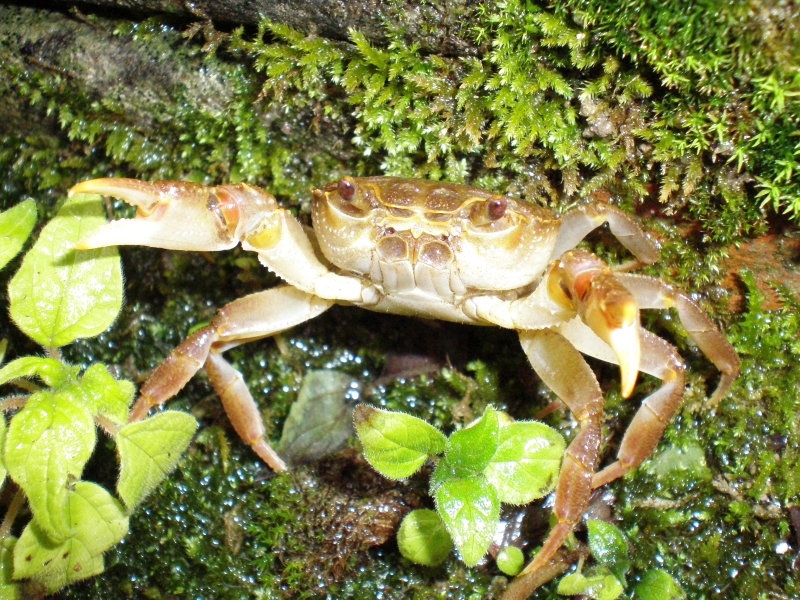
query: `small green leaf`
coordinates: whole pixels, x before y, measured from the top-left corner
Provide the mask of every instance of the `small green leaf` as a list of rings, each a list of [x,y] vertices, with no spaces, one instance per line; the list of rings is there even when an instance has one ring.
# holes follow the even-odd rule
[[[592,554],[599,564],[606,567],[624,584],[626,575],[630,567],[630,560],[628,554],[628,544],[623,532],[613,524],[598,520],[588,520],[588,540]]]
[[[354,421],[357,434],[364,448],[364,456],[373,467],[384,476],[391,479],[402,479],[408,477],[418,470],[429,456],[439,454],[444,450],[447,440],[439,430],[422,420],[407,414],[382,410],[363,404],[356,407],[354,414]]]
[[[0,543],[0,600],[20,600],[22,596],[21,584],[17,583],[13,581],[13,554],[17,539],[11,535],[2,539]]]
[[[409,512],[402,522],[397,534],[397,541],[400,552],[407,559],[418,564],[429,566],[436,566],[444,562],[453,548],[453,544],[441,518],[436,511],[428,509],[419,509]]]
[[[449,533],[466,566],[474,566],[484,557],[491,543],[498,525],[500,512],[500,502],[493,487],[481,475],[468,478],[446,481],[435,492],[436,506]]]
[[[351,390],[355,380],[350,376],[340,372],[328,370],[310,371],[304,379],[296,401],[292,405],[284,426],[278,449],[282,457],[291,464],[298,464],[315,460],[333,452],[342,447],[353,431],[352,406],[346,400],[347,393]]]
[[[61,384],[65,378],[69,375],[70,371],[66,365],[60,361],[52,358],[25,356],[12,361],[4,366],[0,371],[0,385],[20,378],[37,376],[47,385],[51,387],[55,387]]]
[[[565,595],[581,595],[586,596],[595,600],[614,600],[620,596],[624,590],[622,584],[618,581],[616,577],[605,569],[596,569],[594,574],[586,575],[579,573],[573,573],[566,576],[560,581],[556,590],[558,594]]]
[[[36,202],[30,198],[0,214],[0,270],[13,258],[18,254],[34,227],[37,217]]]
[[[449,462],[446,455],[438,461],[430,480],[430,493],[433,495],[442,484],[448,481],[471,477],[477,474],[471,469],[465,468],[458,465],[454,465]]]
[[[96,432],[93,417],[82,399],[72,389],[59,392],[41,391],[31,395],[25,407],[11,419],[5,442],[5,463],[10,476],[25,492],[35,520],[53,541],[62,541],[68,533],[65,513],[68,481],[78,479],[95,446]]]
[[[102,572],[104,567],[102,553],[121,540],[128,531],[128,518],[121,503],[100,486],[91,482],[79,481],[67,499],[67,509],[69,529],[69,536],[60,543],[52,541],[34,518],[23,531],[14,551],[14,575],[16,579],[31,578],[42,584],[49,592],[53,592],[69,584]]]
[[[127,425],[120,430],[116,438],[120,460],[120,474],[116,490],[130,512],[172,471],[191,440],[197,428],[197,423],[191,415],[176,411],[164,411],[148,419]]]
[[[686,595],[678,584],[667,572],[660,569],[653,569],[648,571],[643,575],[641,580],[634,589],[635,597],[640,600],[680,600],[685,599]]]
[[[468,427],[452,434],[448,440],[445,452],[447,460],[456,470],[466,469],[476,474],[481,473],[489,463],[497,450],[500,429],[497,411],[491,406],[487,406],[483,416]]]
[[[515,546],[506,546],[497,554],[496,563],[499,569],[504,573],[510,576],[516,576],[522,569],[524,565],[524,555],[521,549]]]
[[[500,428],[498,448],[485,470],[485,474],[488,480],[495,488],[501,501],[513,504],[525,504],[548,494],[554,488],[565,447],[564,439],[557,431],[541,423],[519,421]]]
[[[115,423],[122,425],[127,421],[129,408],[135,392],[135,387],[132,382],[125,380],[117,380],[109,372],[106,366],[102,364],[95,364],[87,368],[80,381],[80,387],[87,401],[92,407],[94,414],[103,416]]]
[[[11,317],[23,332],[45,347],[56,347],[66,345],[79,338],[94,336],[107,329],[120,311],[122,300],[122,278],[120,261],[116,248],[105,248],[78,252],[74,248],[78,241],[85,238],[105,221],[102,204],[98,197],[77,195],[67,201],[54,219],[44,227],[37,241],[25,257],[19,270],[10,282],[8,290]]]

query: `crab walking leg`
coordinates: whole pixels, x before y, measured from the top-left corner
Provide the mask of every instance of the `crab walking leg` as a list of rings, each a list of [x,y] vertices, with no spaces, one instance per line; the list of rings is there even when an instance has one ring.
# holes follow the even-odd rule
[[[205,365],[209,380],[217,393],[229,420],[242,441],[252,448],[261,459],[272,469],[277,472],[287,471],[287,465],[277,453],[265,439],[265,428],[257,404],[253,398],[240,372],[224,359],[221,354],[211,351],[207,359]]]
[[[617,460],[596,474],[592,481],[592,489],[600,487],[622,476],[642,463],[654,450],[667,426],[679,408],[683,397],[685,382],[685,367],[675,348],[663,339],[642,328],[640,332],[642,352],[640,370],[662,380],[662,386],[645,398],[623,436],[617,455]],[[611,363],[617,363],[616,356],[588,327],[576,319],[559,328],[560,333],[580,352]]]
[[[561,225],[556,243],[551,255],[551,260],[556,258],[575,247],[582,239],[592,231],[603,224],[608,223],[611,232],[642,264],[652,264],[659,258],[659,252],[657,247],[642,230],[638,223],[625,213],[616,208],[601,202],[595,202],[573,209],[561,217]]]
[[[316,317],[331,306],[333,302],[308,294],[290,286],[281,286],[235,300],[221,309],[211,324],[196,332],[175,349],[153,373],[141,388],[140,395],[131,413],[130,421],[143,419],[151,407],[162,404],[174,395],[205,365],[211,384],[215,389],[236,432],[275,471],[286,470],[286,465],[264,439],[264,426],[256,404],[240,373],[221,356],[222,352],[241,344],[271,336]]]
[[[704,354],[722,373],[720,381],[709,402],[713,407],[724,396],[739,373],[740,363],[739,357],[731,344],[703,310],[684,293],[657,279],[649,276],[621,273],[617,275],[628,290],[634,295],[642,309],[661,309],[676,308],[680,321],[690,338],[694,341]]]
[[[521,332],[520,337],[521,345],[537,375],[567,406],[579,423],[580,430],[565,452],[556,489],[554,511],[557,521],[534,560],[523,569],[523,574],[535,571],[549,563],[568,535],[583,516],[588,504],[592,480],[598,460],[603,416],[603,397],[596,377],[578,351],[560,334],[551,330]]]

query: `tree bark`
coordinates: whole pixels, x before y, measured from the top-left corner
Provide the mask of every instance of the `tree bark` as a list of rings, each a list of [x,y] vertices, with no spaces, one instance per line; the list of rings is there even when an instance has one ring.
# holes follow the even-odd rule
[[[254,26],[265,18],[286,25],[303,32],[346,41],[350,29],[356,29],[373,42],[385,38],[385,25],[387,21],[404,30],[409,37],[431,51],[447,54],[470,52],[469,43],[453,34],[458,24],[458,9],[469,3],[465,0],[452,0],[440,6],[423,5],[414,1],[406,1],[402,5],[381,0],[130,0],[85,0],[84,5],[88,8],[100,7],[107,11],[128,11],[143,15],[163,13],[172,15],[185,20],[210,20],[227,26],[236,25]],[[70,0],[52,0],[47,6],[71,7],[76,3]]]

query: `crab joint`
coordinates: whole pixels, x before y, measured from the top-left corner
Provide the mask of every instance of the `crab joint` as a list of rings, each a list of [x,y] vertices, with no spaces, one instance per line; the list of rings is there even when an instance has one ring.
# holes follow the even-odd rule
[[[284,228],[284,221],[283,216],[280,211],[275,211],[264,218],[259,225],[256,232],[246,237],[247,244],[252,247],[261,250],[266,250],[276,247],[281,240]]]

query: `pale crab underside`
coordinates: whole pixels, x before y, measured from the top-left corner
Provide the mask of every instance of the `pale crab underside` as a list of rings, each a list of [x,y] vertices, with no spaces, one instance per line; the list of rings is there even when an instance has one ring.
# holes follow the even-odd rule
[[[591,203],[557,217],[544,208],[481,190],[453,184],[401,178],[344,178],[313,192],[313,233],[308,231],[266,191],[247,185],[202,186],[173,180],[151,183],[128,179],[97,179],[77,184],[70,193],[95,193],[119,198],[139,208],[137,218],[112,221],[81,244],[82,249],[125,244],[184,250],[211,251],[241,246],[258,254],[260,261],[287,284],[238,299],[221,308],[212,323],[190,336],[167,357],[143,386],[130,420],[142,419],[150,409],[174,396],[198,370],[204,367],[237,433],[275,471],[287,467],[266,441],[259,411],[240,373],[222,357],[223,352],[238,345],[274,335],[321,314],[334,304],[350,304],[377,311],[514,329],[535,372],[572,412],[580,426],[563,459],[553,507],[557,521],[540,551],[522,573],[532,573],[549,562],[585,512],[591,490],[622,476],[650,455],[683,397],[684,365],[672,345],[640,327],[638,310],[675,308],[689,336],[723,374],[710,402],[720,400],[738,374],[739,360],[733,348],[709,318],[686,294],[655,278],[612,269],[594,254],[574,248],[590,231],[605,223],[641,265],[655,262],[659,251],[632,218],[607,204]],[[662,385],[645,399],[620,443],[616,460],[597,473],[604,408],[601,388],[581,353],[620,365],[622,396],[631,395],[639,371],[660,378]]]

